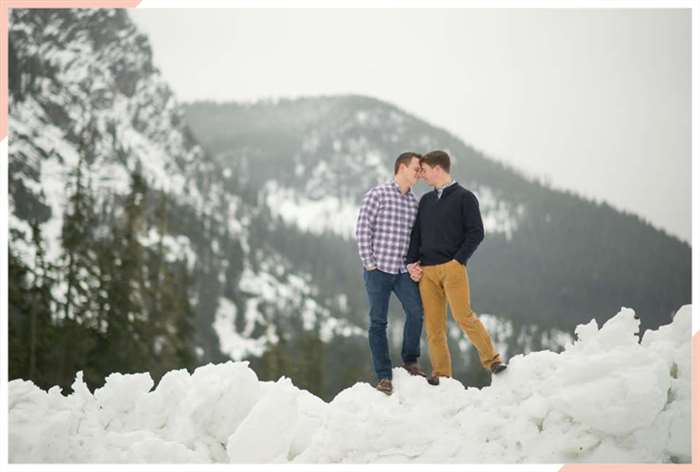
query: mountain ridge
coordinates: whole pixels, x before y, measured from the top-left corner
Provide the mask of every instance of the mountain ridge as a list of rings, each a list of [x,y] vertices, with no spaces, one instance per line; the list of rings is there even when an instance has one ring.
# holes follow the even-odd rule
[[[14,9],[10,19],[10,127],[9,131],[10,207],[10,377],[33,378],[39,385],[68,384],[79,366],[92,386],[112,369],[149,369],[156,378],[171,367],[184,367],[241,356],[253,357],[258,370],[272,374],[284,367],[269,354],[288,337],[311,338],[302,345],[312,353],[321,349],[314,332],[348,339],[351,346],[363,337],[332,311],[308,274],[293,268],[286,257],[250,237],[261,212],[244,201],[194,139],[183,119],[183,111],[168,84],[153,65],[149,43],[122,10],[50,10]],[[337,378],[324,385],[304,360],[297,367],[298,380],[320,393],[336,387]],[[230,349],[231,335],[244,332],[247,340]],[[304,313],[304,323],[287,314]]]
[[[352,238],[353,218],[364,193],[375,184],[390,179],[394,158],[406,149],[421,152],[437,148],[449,150],[455,161],[453,176],[479,196],[487,237],[473,257],[474,293],[480,298],[483,311],[549,323],[568,330],[594,316],[612,312],[630,301],[638,309],[644,330],[667,321],[682,302],[690,299],[690,245],[644,222],[636,215],[620,211],[607,204],[566,191],[550,188],[499,161],[494,161],[450,133],[430,125],[419,118],[377,98],[351,94],[346,95],[280,99],[250,103],[201,101],[185,104],[185,117],[204,148],[224,167],[239,176],[239,184],[266,202],[270,210],[287,224],[314,235],[333,232],[346,239],[342,266],[357,264]],[[517,286],[519,280],[531,280],[532,274],[523,269],[530,266],[537,276],[545,279],[532,295]],[[673,284],[651,295],[657,273]],[[578,307],[572,318],[561,320],[554,306],[565,308]],[[666,261],[640,257],[651,252],[667,255]],[[525,299],[527,310],[519,309],[517,298]],[[508,303],[496,291],[503,284]],[[416,194],[428,190],[424,185],[418,185]],[[492,270],[493,263],[505,268],[500,271]],[[628,297],[614,295],[611,291],[622,291]],[[602,297],[592,295],[600,290]]]

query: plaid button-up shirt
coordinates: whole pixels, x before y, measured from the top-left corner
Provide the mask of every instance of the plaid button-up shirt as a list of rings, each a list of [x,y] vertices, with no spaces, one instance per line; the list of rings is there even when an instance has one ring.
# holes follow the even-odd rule
[[[355,231],[360,257],[365,268],[375,267],[384,272],[395,274],[407,272],[405,260],[410,242],[410,236],[417,213],[418,206],[416,198],[410,190],[402,194],[397,183],[393,181],[375,186],[365,194],[359,213]]]

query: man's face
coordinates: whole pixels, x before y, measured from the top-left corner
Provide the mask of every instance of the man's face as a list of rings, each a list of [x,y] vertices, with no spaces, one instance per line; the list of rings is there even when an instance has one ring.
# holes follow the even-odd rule
[[[421,172],[421,168],[420,163],[418,158],[413,157],[410,162],[408,166],[403,167],[403,173],[406,180],[410,185],[410,186],[414,186],[416,184]]]
[[[421,172],[420,177],[429,185],[434,186],[436,179],[436,172],[437,166],[432,168],[426,163],[422,163],[420,167],[421,167]]]

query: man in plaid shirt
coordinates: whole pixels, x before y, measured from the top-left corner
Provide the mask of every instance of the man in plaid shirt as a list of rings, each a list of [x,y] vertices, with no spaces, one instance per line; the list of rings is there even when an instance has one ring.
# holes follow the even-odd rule
[[[390,396],[392,392],[392,370],[387,337],[387,318],[390,295],[394,292],[402,305],[405,313],[404,336],[401,354],[404,368],[413,375],[426,376],[418,364],[423,317],[423,309],[417,283],[411,279],[406,267],[406,257],[410,242],[411,231],[416,217],[418,205],[411,188],[416,184],[420,173],[420,155],[413,152],[405,152],[396,159],[393,180],[379,185],[368,191],[364,197],[359,213],[355,233],[364,270],[363,275],[369,303],[369,342],[373,365],[378,381],[376,388]]]

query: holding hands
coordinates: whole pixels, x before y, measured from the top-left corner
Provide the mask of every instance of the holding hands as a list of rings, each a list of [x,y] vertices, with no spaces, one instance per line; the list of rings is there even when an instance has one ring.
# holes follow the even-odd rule
[[[412,280],[416,282],[419,282],[422,277],[423,273],[423,269],[420,265],[420,261],[415,263],[409,264],[407,265],[407,269]]]

